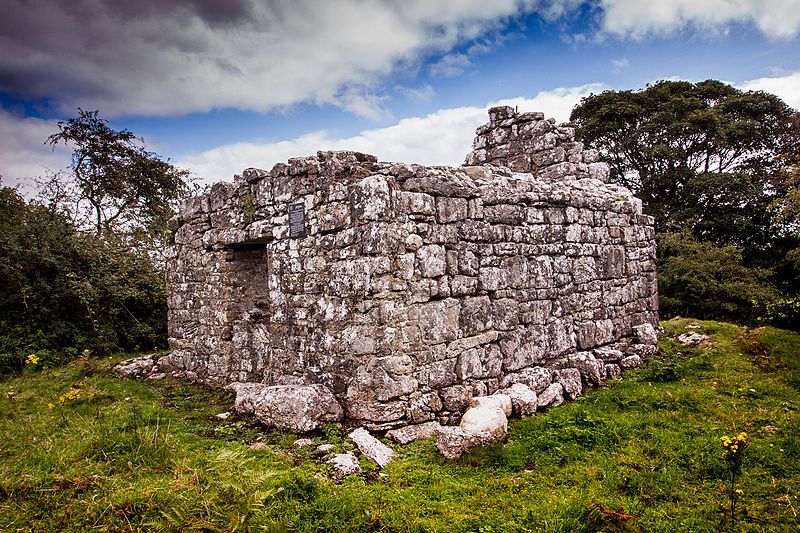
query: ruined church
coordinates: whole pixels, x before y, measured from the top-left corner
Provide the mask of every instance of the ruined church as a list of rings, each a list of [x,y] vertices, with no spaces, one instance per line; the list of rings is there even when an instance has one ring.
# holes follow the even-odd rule
[[[642,213],[642,203],[623,187],[608,183],[609,167],[574,138],[574,130],[545,119],[542,113],[519,113],[507,106],[489,109],[489,122],[478,128],[472,150],[460,167],[430,166],[378,161],[374,156],[353,152],[322,152],[274,166],[271,170],[247,169],[231,183],[216,183],[208,193],[189,200],[170,224],[175,236],[167,274],[170,354],[158,362],[178,375],[214,386],[265,384],[277,398],[292,398],[292,419],[301,420],[297,412],[314,411],[309,421],[290,429],[306,431],[332,420],[344,420],[373,429],[388,429],[429,421],[456,424],[473,397],[489,395],[523,383],[538,396],[538,409],[557,404],[622,373],[655,352],[658,311],[653,218]]]

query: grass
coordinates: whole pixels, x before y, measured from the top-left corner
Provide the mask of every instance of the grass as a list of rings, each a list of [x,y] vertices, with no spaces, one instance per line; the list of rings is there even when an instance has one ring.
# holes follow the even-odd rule
[[[719,322],[698,322],[714,341],[711,346],[688,349],[671,340],[693,321],[678,319],[663,324],[669,335],[662,340],[662,356],[618,381],[541,415],[511,423],[508,442],[477,450],[452,463],[438,455],[431,440],[395,448],[400,456],[379,474],[364,461],[366,474],[337,479],[309,448],[294,449],[294,436],[266,431],[235,415],[223,421],[213,415],[232,409],[230,395],[174,382],[141,383],[113,378],[107,371],[119,358],[75,364],[50,370],[29,370],[0,384],[0,531],[478,531],[726,531],[726,469],[719,437],[745,431],[751,436],[739,487],[744,491],[737,505],[736,531],[798,531],[800,478],[800,335],[771,328],[748,330]],[[349,448],[340,428],[328,426],[313,439]],[[82,393],[62,406],[57,399],[73,388]],[[267,445],[264,451],[252,451],[248,445],[259,439]]]

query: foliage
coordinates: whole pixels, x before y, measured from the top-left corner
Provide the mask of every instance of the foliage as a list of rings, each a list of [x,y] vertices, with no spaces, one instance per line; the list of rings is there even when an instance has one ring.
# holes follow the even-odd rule
[[[78,356],[80,350],[88,348],[102,354],[118,350],[150,349],[164,344],[166,327],[164,283],[146,253],[133,251],[123,242],[108,234],[103,238],[76,229],[64,215],[48,207],[26,201],[12,188],[0,188],[0,353],[23,358],[35,352],[41,366],[52,366]],[[0,370],[15,367],[4,355]]]
[[[230,408],[231,394],[168,381],[146,383],[112,378],[106,370],[120,358],[97,360],[99,367],[87,375],[77,364],[31,372],[3,382],[3,393],[15,391],[13,399],[0,394],[0,529],[48,531],[67,530],[300,531],[495,531],[499,532],[684,531],[710,532],[723,530],[727,521],[729,470],[720,448],[720,435],[746,432],[750,441],[738,481],[745,490],[737,499],[737,531],[796,531],[800,525],[796,499],[800,489],[800,335],[773,328],[749,330],[772,357],[786,361],[786,367],[767,372],[754,365],[737,340],[743,329],[726,323],[700,322],[700,330],[685,328],[697,321],[675,320],[663,324],[670,337],[691,330],[712,336],[704,348],[686,348],[669,338],[661,340],[663,360],[681,363],[680,379],[655,382],[648,365],[576,401],[523,420],[512,420],[506,443],[476,450],[455,463],[438,456],[432,440],[394,447],[399,457],[382,471],[389,475],[336,477],[312,447],[294,448],[294,437],[277,432],[243,432],[233,439],[213,429],[230,424],[213,416]],[[75,388],[104,392],[91,401],[59,405],[58,397]],[[333,424],[326,431],[311,435],[316,445],[342,435]],[[257,436],[267,446],[259,452],[248,448]]]
[[[612,181],[625,185],[642,199],[648,213],[655,216],[660,230],[689,226],[699,239],[730,243],[756,242],[764,245],[771,237],[770,226],[774,220],[768,208],[777,193],[787,193],[782,179],[787,155],[797,151],[797,114],[778,97],[762,92],[742,91],[718,81],[707,80],[696,84],[682,81],[661,81],[640,91],[609,91],[585,97],[571,114],[571,119],[578,127],[578,137],[599,150],[611,165]]]
[[[153,237],[166,234],[166,222],[173,214],[173,205],[189,191],[186,179],[189,172],[177,169],[154,153],[147,151],[141,141],[128,130],[117,131],[111,128],[106,120],[99,117],[98,111],[85,111],[80,109],[77,117],[58,123],[59,132],[48,137],[48,143],[54,146],[60,143],[73,147],[71,173],[67,176],[58,173],[54,178],[59,182],[49,188],[51,199],[63,207],[69,203],[69,210],[79,213],[87,203],[95,231],[98,236],[123,227],[127,233],[142,233]],[[70,183],[62,183],[65,178],[73,181],[75,190],[71,191]]]
[[[637,91],[608,91],[584,98],[571,114],[579,139],[600,151],[611,167],[611,180],[629,188],[643,200],[645,212],[655,217],[660,245],[669,248],[659,252],[659,273],[662,315],[686,314],[750,323],[758,317],[780,326],[800,328],[790,301],[800,290],[800,241],[798,208],[800,173],[800,114],[774,95],[761,92],[743,91],[713,79],[698,83],[664,80]]]
[[[750,268],[744,264],[741,247],[731,245],[716,245],[706,242],[700,242],[687,232],[677,233],[664,233],[657,236],[658,258],[658,274],[660,298],[660,311],[666,316],[700,316],[743,323],[754,322],[764,315],[766,308],[779,297],[769,280],[770,272],[764,269]]]

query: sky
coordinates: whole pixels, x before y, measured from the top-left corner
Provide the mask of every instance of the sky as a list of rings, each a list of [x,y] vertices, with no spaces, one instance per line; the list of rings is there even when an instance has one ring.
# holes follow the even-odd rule
[[[521,111],[539,111],[562,122],[582,97],[605,90],[636,90],[661,79],[722,80],[744,90],[774,92],[795,108],[800,108],[800,0],[385,0],[3,0],[0,21],[0,174],[3,182],[31,195],[33,179],[69,166],[70,151],[62,147],[54,150],[43,143],[61,121],[77,115],[78,109],[97,110],[117,129],[128,129],[143,138],[148,148],[207,183],[230,179],[247,167],[268,168],[291,157],[314,154],[317,150],[350,149],[370,153],[385,161],[459,165],[470,148],[475,128],[487,121],[486,108],[498,104],[517,105]]]

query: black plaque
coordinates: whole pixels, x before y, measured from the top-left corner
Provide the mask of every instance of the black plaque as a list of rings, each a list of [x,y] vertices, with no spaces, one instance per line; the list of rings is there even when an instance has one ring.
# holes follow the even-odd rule
[[[306,237],[305,217],[304,204],[302,203],[288,205],[289,231],[289,238],[301,238]]]

